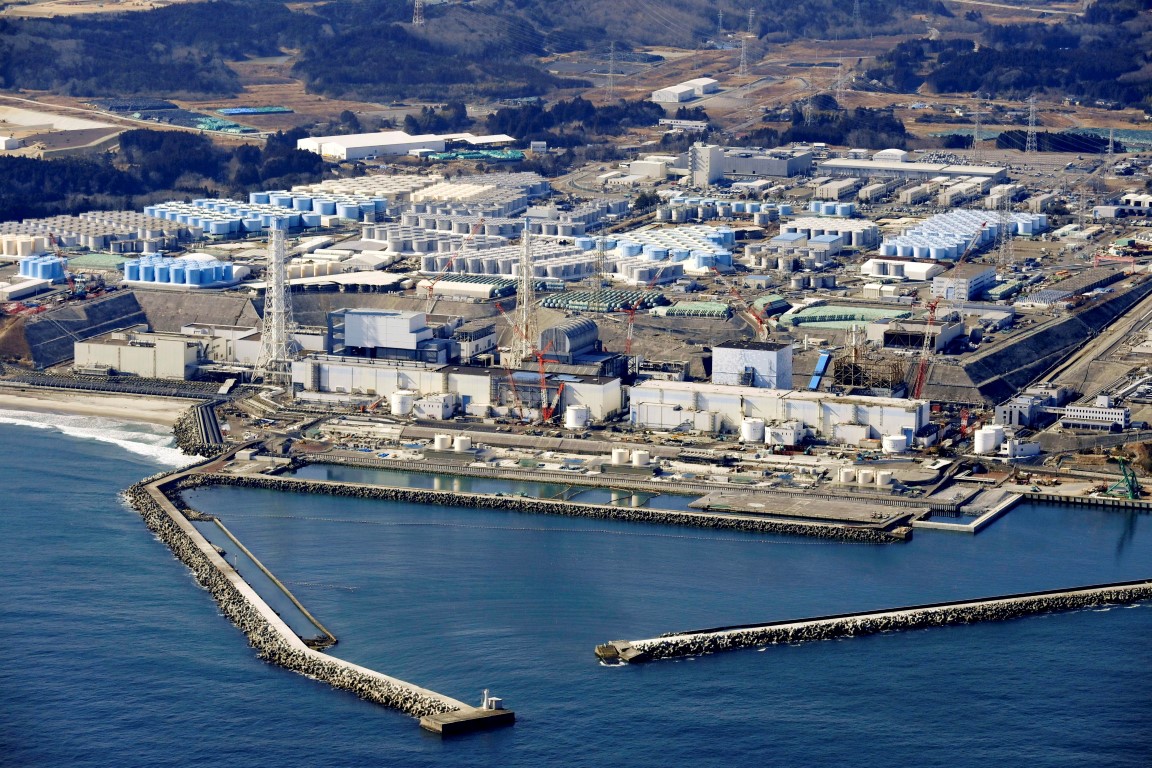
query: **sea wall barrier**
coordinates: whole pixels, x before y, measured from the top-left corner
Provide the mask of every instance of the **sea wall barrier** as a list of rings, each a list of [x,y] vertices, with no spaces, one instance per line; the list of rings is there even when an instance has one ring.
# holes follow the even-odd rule
[[[457,712],[465,721],[472,712],[484,713],[457,700],[319,652],[307,646],[272,610],[177,509],[167,499],[165,491],[187,474],[149,478],[128,488],[122,496],[141,516],[147,525],[192,572],[197,581],[214,597],[222,613],[242,631],[262,659],[353,693],[364,699],[422,719]],[[512,711],[502,711],[510,723]],[[491,725],[504,723],[491,718]]]
[[[764,519],[747,515],[718,514],[706,512],[645,509],[521,497],[379,486],[367,486],[333,481],[301,480],[275,476],[230,475],[217,473],[191,473],[181,477],[174,486],[182,490],[208,485],[223,485],[411,503],[482,508],[530,514],[543,514],[686,526],[719,530],[732,530],[759,533],[788,534],[871,543],[886,543],[904,540],[910,536],[910,529],[889,530],[869,525],[847,525],[817,522],[795,522]]]
[[[657,638],[629,641],[611,641],[596,648],[596,656],[609,663],[636,662],[706,654],[780,643],[793,643],[861,636],[886,632],[1006,620],[1029,615],[1069,611],[1102,605],[1127,604],[1152,599],[1152,580],[1144,580],[1011,595],[972,600],[930,604],[904,608],[739,626],[721,627],[666,634]]]

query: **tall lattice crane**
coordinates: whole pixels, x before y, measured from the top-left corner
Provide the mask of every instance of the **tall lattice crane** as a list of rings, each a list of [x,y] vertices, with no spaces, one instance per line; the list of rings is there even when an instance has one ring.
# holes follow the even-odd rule
[[[940,300],[936,298],[927,304],[928,310],[928,316],[924,331],[924,339],[914,378],[913,378],[911,394],[913,399],[919,399],[926,383],[930,359],[933,347],[932,338],[932,331],[935,325],[936,313]]]

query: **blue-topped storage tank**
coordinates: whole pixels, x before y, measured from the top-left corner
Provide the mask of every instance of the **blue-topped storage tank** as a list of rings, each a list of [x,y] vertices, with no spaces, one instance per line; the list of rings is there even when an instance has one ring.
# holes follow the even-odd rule
[[[174,260],[170,268],[170,282],[174,284],[184,284],[186,279],[185,269],[185,265],[182,260]]]
[[[208,230],[210,234],[220,236],[226,236],[229,232],[229,223],[225,220],[213,220],[208,222]]]
[[[294,210],[301,211],[311,211],[313,203],[312,198],[308,197],[295,197],[293,199],[292,206]]]
[[[293,199],[291,195],[286,193],[273,193],[269,195],[269,200],[270,204],[280,207],[291,208]]]
[[[140,265],[138,261],[134,260],[125,263],[125,279],[131,281],[138,281],[140,278]]]
[[[234,278],[234,265],[230,263],[223,264],[223,280],[228,281],[232,281]]]
[[[620,252],[623,257],[634,257],[640,254],[642,250],[642,246],[640,244],[628,241],[622,241],[618,244]]]
[[[320,213],[322,215],[336,215],[336,202],[328,199],[314,199],[313,211]]]
[[[185,274],[185,285],[199,285],[201,282],[201,271],[199,266],[195,263],[191,263],[186,267]]]
[[[255,205],[269,204],[269,196],[267,192],[249,192],[249,203]]]
[[[321,215],[317,213],[304,213],[300,215],[302,227],[318,227],[321,223]]]
[[[155,272],[156,282],[161,283],[166,283],[170,282],[170,265],[165,263],[160,263],[155,266]]]
[[[156,278],[155,269],[155,265],[150,262],[140,264],[140,279],[145,282],[154,282]]]
[[[342,218],[355,221],[359,221],[361,212],[360,207],[356,204],[341,203],[336,205],[336,215]]]

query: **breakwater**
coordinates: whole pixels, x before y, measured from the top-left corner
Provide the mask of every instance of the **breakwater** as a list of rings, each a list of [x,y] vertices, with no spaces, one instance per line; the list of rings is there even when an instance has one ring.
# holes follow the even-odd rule
[[[509,496],[363,485],[333,481],[299,480],[275,476],[229,475],[214,473],[191,473],[183,476],[175,483],[175,488],[186,489],[208,485],[225,485],[291,492],[394,501],[406,503],[472,507],[530,514],[543,514],[696,527],[718,530],[732,530],[757,533],[788,534],[871,543],[888,543],[910,538],[910,529],[895,527],[891,529],[868,525],[847,525],[817,522],[806,523],[776,520],[747,515],[722,515],[704,512],[627,508],[585,503]]]
[[[477,709],[451,698],[343,660],[325,655],[309,647],[270,608],[168,499],[167,492],[189,475],[184,472],[145,479],[125,491],[123,497],[141,516],[146,524],[192,572],[196,579],[215,599],[222,613],[242,631],[262,659],[352,693],[363,699],[424,719],[451,714],[454,718],[479,728],[510,724],[515,717],[511,711],[500,712],[505,717],[491,717],[492,713]]]
[[[748,625],[721,627],[666,634],[656,638],[631,641],[613,641],[596,647],[596,656],[609,663],[636,662],[706,654],[780,643],[794,643],[862,636],[886,632],[1006,620],[1030,615],[1070,611],[1104,605],[1127,604],[1152,599],[1152,580],[1144,580],[1002,596],[974,600],[939,603],[895,609]]]
[[[183,412],[174,423],[172,429],[175,444],[184,454],[211,458],[219,455],[226,451],[221,438],[220,431],[214,412],[215,402],[195,405]]]

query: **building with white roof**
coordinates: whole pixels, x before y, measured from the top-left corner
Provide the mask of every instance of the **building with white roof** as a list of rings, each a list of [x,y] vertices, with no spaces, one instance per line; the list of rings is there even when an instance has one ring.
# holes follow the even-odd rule
[[[468,133],[410,135],[402,131],[384,131],[372,133],[313,137],[298,140],[297,149],[316,153],[327,159],[341,161],[371,159],[383,155],[404,155],[416,150],[429,150],[435,152],[443,152],[448,144],[456,142],[477,146],[491,146],[513,143],[515,138],[505,135],[478,136]]]

